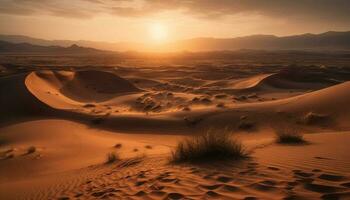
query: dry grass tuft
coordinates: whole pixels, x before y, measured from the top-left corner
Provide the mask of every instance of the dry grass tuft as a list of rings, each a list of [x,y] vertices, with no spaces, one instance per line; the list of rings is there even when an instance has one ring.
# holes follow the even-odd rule
[[[237,160],[248,157],[248,155],[241,143],[231,137],[231,132],[227,130],[221,131],[216,131],[210,130],[205,133],[201,135],[197,136],[193,136],[192,138],[186,139],[180,142],[172,153],[171,161],[176,162],[205,162],[213,160]]]
[[[109,164],[114,163],[116,161],[120,160],[120,159],[119,155],[115,152],[111,152],[107,154],[107,158],[106,163]]]
[[[306,143],[306,142],[303,137],[303,136],[297,129],[289,128],[283,128],[285,129],[280,129],[276,131],[276,140],[278,143],[285,144],[302,144]]]

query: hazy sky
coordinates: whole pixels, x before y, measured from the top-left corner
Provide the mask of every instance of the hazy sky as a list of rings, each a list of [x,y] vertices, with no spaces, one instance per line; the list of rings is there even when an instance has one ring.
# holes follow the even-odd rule
[[[259,34],[289,35],[309,32],[314,33],[324,32],[330,30],[350,30],[350,0],[0,0],[0,33],[25,35],[47,39],[95,40],[100,41],[133,41],[137,42],[166,41],[198,37],[233,37],[246,35]]]

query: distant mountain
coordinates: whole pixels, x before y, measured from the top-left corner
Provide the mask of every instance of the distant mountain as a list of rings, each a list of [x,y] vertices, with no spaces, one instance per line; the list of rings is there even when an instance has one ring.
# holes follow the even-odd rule
[[[68,47],[54,46],[47,46],[35,45],[27,43],[13,43],[5,41],[0,41],[0,53],[29,53],[50,54],[80,54],[105,53],[106,51],[99,50],[91,48],[81,47],[75,44],[72,45]]]
[[[106,50],[113,51],[127,51],[130,46],[135,47],[140,45],[133,45],[130,43],[115,43],[103,42],[93,41],[79,40],[75,41],[71,40],[47,40],[30,37],[21,35],[1,35],[0,33],[0,41],[5,41],[13,43],[27,43],[35,45],[48,46],[57,46],[68,47],[75,44],[81,46],[93,48]]]
[[[78,40],[80,41],[58,40],[45,40],[33,38],[25,36],[13,35],[0,35],[0,40],[17,43],[30,43],[36,45],[50,46],[55,45],[66,47],[76,44],[80,46],[116,51],[155,51],[159,50],[176,51],[210,51],[233,50],[245,49],[260,50],[302,50],[323,51],[346,50],[350,50],[350,31],[346,32],[339,32],[331,31],[326,33],[316,34],[307,34],[279,37],[272,35],[256,35],[233,38],[224,38],[220,39],[216,38],[197,38],[185,40],[180,40],[172,43],[153,45],[148,45],[140,43],[119,43],[101,42]]]
[[[198,38],[187,40],[179,41],[169,45],[168,49],[191,50],[203,50],[207,51],[224,50],[252,49],[259,50],[350,50],[350,32],[327,32],[320,34],[307,34],[283,37],[279,37],[271,35],[257,35],[225,39],[207,38]]]

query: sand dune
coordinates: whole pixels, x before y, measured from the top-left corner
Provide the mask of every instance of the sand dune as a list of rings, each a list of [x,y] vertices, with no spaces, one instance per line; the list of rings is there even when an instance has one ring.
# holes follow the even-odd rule
[[[150,73],[126,75],[121,78],[112,72],[88,70],[84,71],[63,71],[47,70],[3,77],[0,78],[1,111],[0,148],[0,199],[7,199],[216,199],[348,199],[350,195],[349,185],[350,179],[350,160],[346,153],[349,136],[350,106],[350,81],[329,87],[326,81],[310,81],[306,84],[303,80],[289,79],[279,73],[265,73],[243,78],[231,78],[220,80],[225,74],[218,74],[219,80],[201,79],[183,71],[170,74],[166,71],[160,70],[164,77],[152,77]],[[206,163],[197,165],[169,163],[170,153],[178,141],[186,137],[200,133],[211,128],[221,129],[226,127],[232,128],[235,137],[239,138],[252,154],[250,158],[241,162],[226,162]],[[305,135],[308,144],[289,146],[274,143],[274,127],[292,127],[303,133],[315,133]],[[106,155],[115,151],[121,158],[111,164],[106,164]],[[240,100],[236,97],[240,92],[255,93]],[[281,99],[267,99],[273,92],[284,95]],[[291,93],[291,89],[300,89],[299,93]],[[210,76],[201,72],[200,75]],[[315,91],[304,92],[310,89]]]
[[[239,78],[218,81],[214,81],[209,83],[204,86],[208,87],[224,87],[236,90],[240,90],[252,88],[258,85],[264,80],[268,77],[273,75],[275,74],[262,74],[260,75],[253,76],[251,77],[243,78]]]
[[[60,140],[56,142],[43,133],[35,139],[31,135],[25,141],[31,143],[40,142],[39,149],[35,154],[26,156],[27,160],[19,156],[7,161],[2,167],[20,162],[24,165],[30,163],[33,169],[40,169],[40,165],[44,165],[47,173],[51,170],[57,174],[57,170],[77,169],[58,173],[61,178],[55,179],[50,175],[41,175],[26,177],[31,182],[21,181],[22,177],[18,169],[13,168],[14,176],[16,181],[12,178],[8,185],[0,185],[1,197],[9,199],[9,193],[18,198],[51,199],[67,198],[74,199],[123,198],[142,199],[148,198],[155,199],[179,199],[183,198],[194,199],[243,199],[247,198],[270,199],[292,198],[328,199],[328,196],[347,199],[349,195],[349,169],[350,161],[346,153],[347,146],[346,142],[349,138],[349,132],[341,133],[315,134],[306,136],[307,140],[313,144],[298,146],[291,146],[271,144],[272,137],[265,137],[264,148],[256,146],[256,138],[244,140],[248,148],[256,148],[250,159],[240,162],[220,162],[196,165],[169,165],[166,154],[178,139],[170,136],[161,136],[160,140],[155,140],[155,135],[131,137],[127,134],[105,133],[97,133],[92,130],[86,132],[82,126],[68,122],[50,121],[47,126],[58,126],[60,122],[73,131],[76,138],[82,137],[87,139],[79,146],[85,150],[79,152],[76,145],[68,138],[73,136],[65,132],[65,128],[57,129],[54,134],[68,140],[65,142]],[[123,144],[120,150],[122,156],[129,152],[130,157],[125,157],[120,161],[110,165],[103,164],[102,153],[112,149],[115,142]],[[7,130],[6,136],[12,138],[19,136],[13,135],[18,126]],[[132,151],[136,147],[141,151],[146,151],[148,156],[137,156],[142,154]],[[22,126],[33,127],[41,125],[39,121],[34,124],[23,124]],[[57,163],[70,163],[70,165],[51,167]],[[15,189],[22,189],[25,193],[20,192],[13,195]],[[152,144],[152,149],[143,148],[145,144]],[[60,145],[65,145],[65,151],[60,150]],[[7,179],[12,174],[7,174],[1,177]],[[37,154],[43,155],[38,159],[34,159]],[[136,139],[144,142],[135,142]],[[16,152],[22,151],[19,147]],[[34,175],[39,171],[33,171]],[[43,129],[51,130],[49,127]],[[89,163],[94,165],[88,167]],[[41,135],[44,139],[39,139]],[[81,158],[85,162],[80,162]]]
[[[266,92],[270,90],[283,89],[310,89],[314,90],[323,88],[329,86],[330,84],[329,82],[321,81],[310,81],[306,82],[302,79],[298,80],[297,78],[292,78],[285,73],[279,72],[277,73],[262,74],[245,78],[241,78],[230,80],[225,80],[213,82],[206,85],[205,86],[213,89],[218,88],[222,88],[223,86],[227,90],[237,91],[244,92],[258,92],[256,91]]]
[[[0,117],[0,121],[2,122],[6,121],[7,122],[14,120],[17,120],[24,117],[29,119],[34,117],[38,115],[52,115],[58,111],[56,111],[46,104],[40,101],[29,92],[24,82],[26,78],[27,74],[17,74],[19,75],[14,75],[6,77],[0,79],[0,102],[2,106],[1,110],[2,114]]]
[[[99,102],[108,100],[122,94],[137,92],[141,91],[140,90],[127,81],[111,73],[99,71],[88,71],[68,72],[60,71],[56,72],[52,71],[43,71],[41,72],[34,72],[28,75],[26,79],[26,84],[28,88],[37,98],[50,105],[56,108],[68,108],[72,105],[80,104],[88,102]]]
[[[350,99],[350,93],[348,92],[350,89],[350,82],[346,82],[341,84],[340,84],[320,90],[309,93],[295,97],[291,98],[289,104],[285,106],[290,108],[288,109],[298,111],[312,109],[316,111],[325,112],[336,112],[340,113],[342,110],[344,113],[348,113],[348,109],[350,109],[347,105]],[[288,101],[286,100],[280,100],[283,101]]]

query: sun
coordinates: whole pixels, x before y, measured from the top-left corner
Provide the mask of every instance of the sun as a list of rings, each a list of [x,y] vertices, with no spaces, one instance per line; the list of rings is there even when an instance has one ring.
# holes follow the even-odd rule
[[[151,39],[155,42],[164,42],[167,38],[168,34],[167,29],[163,24],[159,23],[152,23],[149,28],[149,32]]]

